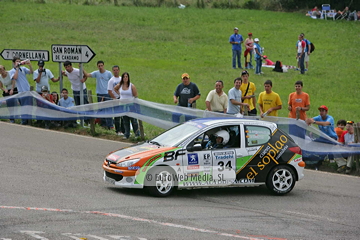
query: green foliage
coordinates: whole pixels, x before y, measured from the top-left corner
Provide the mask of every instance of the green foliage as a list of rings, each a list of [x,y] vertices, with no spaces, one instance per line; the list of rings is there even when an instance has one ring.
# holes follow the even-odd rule
[[[260,9],[260,3],[258,1],[254,0],[248,0],[244,3],[243,7],[247,9]]]
[[[303,79],[304,89],[311,96],[311,108],[307,116],[318,115],[317,107],[325,103],[329,108],[329,113],[336,119],[350,119],[359,122],[357,101],[360,84],[358,80],[358,62],[356,53],[360,52],[359,38],[360,40],[359,22],[323,20],[316,20],[306,17],[304,13],[288,13],[241,9],[219,9],[188,7],[184,9],[159,7],[153,8],[120,6],[124,2],[119,0],[120,7],[114,7],[113,2],[98,1],[98,5],[83,5],[83,1],[69,5],[69,1],[56,3],[46,0],[47,4],[37,4],[33,2],[17,1],[3,1],[0,5],[2,32],[0,43],[3,49],[34,49],[51,51],[51,44],[88,45],[96,52],[95,59],[83,66],[87,72],[95,71],[97,60],[104,60],[106,69],[111,70],[112,65],[120,65],[122,70],[130,73],[132,82],[136,85],[141,99],[173,105],[172,93],[181,81],[181,73],[189,72],[192,81],[198,85],[202,94],[197,104],[199,109],[205,109],[205,100],[208,92],[213,89],[215,81],[220,79],[224,81],[226,93],[233,85],[233,79],[239,76],[240,71],[231,68],[231,46],[228,41],[234,27],[239,27],[239,31],[245,38],[248,32],[259,38],[261,46],[265,48],[265,53],[272,61],[281,60],[284,65],[295,65],[296,44],[298,34],[302,32],[317,46],[315,52],[311,55],[309,71],[304,75],[299,75],[298,71],[291,70],[287,73],[277,73],[268,68],[263,68],[264,75],[258,76],[250,70],[250,80],[256,84],[258,95],[263,89],[263,82],[268,79],[273,80],[273,90],[279,94],[283,103],[283,109],[278,112],[281,117],[287,117],[287,96],[294,91],[294,82]],[[59,64],[49,61],[46,66],[58,77]],[[86,83],[88,89],[95,91],[95,79],[89,78]],[[156,134],[159,130],[144,123],[146,133]],[[5,65],[7,70],[11,68],[11,61],[0,60],[0,64]],[[59,90],[59,83],[51,83],[51,90]],[[65,78],[64,87],[70,89],[70,82]],[[30,84],[34,86],[34,81],[29,77]],[[185,5],[186,1],[178,1]]]
[[[213,8],[228,9],[237,9],[242,7],[242,2],[244,1],[234,0],[221,0],[217,1],[214,1],[213,4]]]
[[[197,0],[197,7],[200,8],[205,8],[205,4],[204,0]]]

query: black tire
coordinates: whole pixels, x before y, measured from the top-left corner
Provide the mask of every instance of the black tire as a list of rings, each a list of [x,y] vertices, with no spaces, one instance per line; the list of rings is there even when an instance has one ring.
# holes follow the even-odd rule
[[[151,176],[151,178],[147,178],[145,185],[149,194],[150,194],[157,197],[166,197],[170,195],[171,195],[175,188],[177,183],[174,178],[175,174],[172,168],[164,166],[153,166],[151,170],[149,172],[147,176]]]
[[[288,193],[294,188],[296,179],[296,176],[292,168],[288,166],[282,165],[274,167],[270,172],[269,172],[266,183],[267,188],[273,193],[277,195],[283,195]]]

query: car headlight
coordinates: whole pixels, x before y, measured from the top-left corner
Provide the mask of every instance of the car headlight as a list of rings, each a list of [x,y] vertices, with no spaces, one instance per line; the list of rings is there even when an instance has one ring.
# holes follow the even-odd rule
[[[127,167],[135,164],[141,159],[131,159],[133,160],[124,161],[116,164],[116,166],[121,167]]]

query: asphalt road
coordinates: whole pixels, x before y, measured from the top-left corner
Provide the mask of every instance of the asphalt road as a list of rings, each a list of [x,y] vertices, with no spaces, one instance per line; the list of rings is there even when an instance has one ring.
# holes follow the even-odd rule
[[[0,122],[1,133],[0,144],[0,240],[65,239],[96,239],[100,240],[111,239],[137,239],[141,240],[150,239],[164,240],[169,239],[335,239],[359,239],[360,231],[360,178],[352,176],[305,170],[305,178],[297,183],[293,191],[287,195],[279,197],[270,195],[266,187],[248,188],[182,190],[167,198],[155,198],[140,190],[116,188],[102,181],[102,161],[106,154],[123,146],[123,143],[80,136]]]

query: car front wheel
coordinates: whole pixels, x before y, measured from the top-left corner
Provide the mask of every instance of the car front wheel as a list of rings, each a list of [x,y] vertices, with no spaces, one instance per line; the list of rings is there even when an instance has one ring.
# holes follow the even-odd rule
[[[266,184],[269,190],[273,193],[277,195],[283,195],[290,192],[293,188],[295,184],[295,180],[296,181],[294,172],[290,167],[286,166],[275,166],[269,173]]]
[[[151,180],[146,182],[147,189],[150,194],[157,197],[165,197],[170,195],[174,190],[176,181],[175,181],[174,177],[174,173],[171,168],[167,167],[160,166],[160,167],[155,166],[149,174],[151,175]]]

